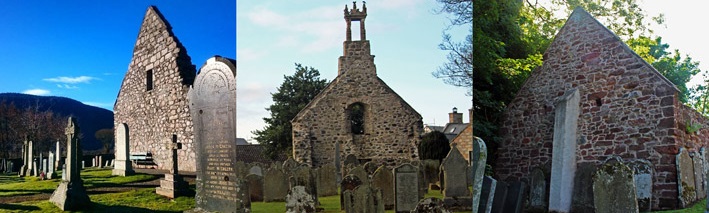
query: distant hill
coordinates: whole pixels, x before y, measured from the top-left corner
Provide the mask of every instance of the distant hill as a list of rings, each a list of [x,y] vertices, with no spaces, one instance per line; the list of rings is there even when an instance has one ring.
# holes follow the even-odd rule
[[[101,129],[108,128],[112,129],[114,120],[112,111],[97,107],[84,104],[78,101],[69,98],[50,96],[39,96],[15,93],[0,93],[0,102],[13,103],[19,109],[25,109],[29,107],[37,105],[40,111],[49,110],[56,114],[63,116],[72,116],[77,118],[78,124],[83,135],[81,142],[82,149],[87,150],[97,150],[103,147],[100,141],[95,138],[95,132]]]

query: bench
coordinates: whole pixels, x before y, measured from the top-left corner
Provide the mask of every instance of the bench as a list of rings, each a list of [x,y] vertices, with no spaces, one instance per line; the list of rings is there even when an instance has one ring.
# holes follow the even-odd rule
[[[131,153],[129,157],[129,160],[135,164],[138,165],[156,165],[153,160],[151,152],[137,152],[135,153]]]

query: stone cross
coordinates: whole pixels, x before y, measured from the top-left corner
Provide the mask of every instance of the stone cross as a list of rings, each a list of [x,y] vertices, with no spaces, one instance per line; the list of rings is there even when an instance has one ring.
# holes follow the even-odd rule
[[[83,186],[83,182],[80,177],[80,169],[77,167],[80,160],[79,156],[82,156],[79,135],[80,131],[75,119],[74,117],[69,117],[65,133],[67,137],[67,151],[66,168],[63,173],[64,178],[59,185],[50,198],[50,201],[64,211],[70,211],[78,210],[90,206],[91,202]]]
[[[178,173],[178,157],[177,150],[182,149],[182,143],[178,143],[177,140],[177,135],[173,134],[172,137],[172,142],[173,143],[169,144],[169,147],[172,151],[172,167],[170,171],[173,175],[177,175]]]
[[[33,174],[31,173],[37,169],[33,167],[33,142],[31,141],[28,142],[27,155],[27,163],[28,167],[27,168],[26,175],[30,175]]]
[[[79,178],[80,173],[79,162],[83,162],[81,158],[81,150],[78,136],[79,130],[78,126],[76,126],[74,117],[70,117],[66,128],[65,133],[67,137],[67,146],[66,167],[66,171],[63,173],[67,173],[65,181],[73,182],[77,181],[81,181],[80,176]]]

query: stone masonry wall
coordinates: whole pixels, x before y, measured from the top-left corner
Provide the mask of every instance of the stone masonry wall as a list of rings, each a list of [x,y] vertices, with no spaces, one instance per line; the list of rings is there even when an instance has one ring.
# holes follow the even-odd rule
[[[417,145],[422,131],[422,117],[380,79],[376,75],[376,68],[373,62],[373,56],[369,54],[369,41],[346,41],[344,45],[346,55],[340,58],[340,74],[293,119],[293,154],[296,161],[306,163],[316,167],[326,163],[335,161],[335,146],[339,141],[341,161],[347,154],[353,154],[359,159],[365,159],[384,164],[391,165],[418,159]],[[347,110],[350,105],[358,102],[364,104],[364,134],[355,134],[351,133]]]
[[[581,95],[581,103],[578,127],[577,163],[591,163],[599,165],[612,156],[619,156],[624,160],[645,159],[651,162],[654,168],[652,200],[653,208],[675,208],[677,196],[675,155],[678,151],[677,137],[679,133],[675,117],[678,112],[677,90],[673,85],[633,52],[615,35],[582,10],[575,10],[544,55],[544,64],[532,73],[505,112],[500,135],[504,139],[499,148],[495,174],[502,180],[526,178],[535,167],[545,167],[544,171],[549,171],[551,167],[555,101],[567,91],[577,87]]]
[[[469,160],[470,151],[473,151],[473,131],[472,124],[470,124],[462,131],[452,140],[451,144],[455,143],[460,153],[462,154],[466,161],[470,161]]]
[[[193,130],[188,106],[187,93],[194,80],[196,71],[186,50],[172,32],[169,24],[155,7],[151,6],[146,12],[134,49],[133,56],[119,92],[114,108],[115,124],[126,123],[129,130],[130,152],[151,152],[158,169],[169,169],[171,165],[171,151],[166,148],[167,143],[171,143],[171,134],[177,134],[179,142],[183,143],[183,149],[178,151],[179,169],[185,171],[196,171],[195,164],[195,152],[192,146]],[[153,71],[153,90],[147,90],[147,75],[149,69]]]
[[[685,148],[691,152],[698,152],[703,147],[709,147],[709,122],[706,117],[691,108],[680,103],[678,103],[676,107],[678,110],[675,115],[677,118],[677,136],[680,146]]]

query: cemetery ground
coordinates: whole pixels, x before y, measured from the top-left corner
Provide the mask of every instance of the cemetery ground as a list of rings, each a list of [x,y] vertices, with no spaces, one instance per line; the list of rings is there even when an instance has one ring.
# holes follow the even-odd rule
[[[159,173],[146,171],[152,174],[140,173],[144,170],[139,170],[137,174],[124,177],[111,175],[111,169],[87,168],[81,171],[81,177],[92,202],[91,207],[84,212],[180,212],[194,208],[194,176],[187,175],[185,179],[190,183],[190,193],[172,200],[156,194],[154,188],[159,186],[159,180],[164,175]],[[58,185],[61,178],[49,180],[41,180],[37,177],[19,177],[14,173],[0,175],[0,212],[62,212],[59,208],[49,202],[49,198]],[[285,212],[285,202],[252,202],[252,212]],[[325,213],[332,213],[345,212],[340,210],[339,195],[318,198]],[[690,208],[681,210],[661,211],[667,213],[678,213],[703,212],[705,201],[701,201]],[[443,195],[437,190],[429,190],[425,197],[436,197],[442,199]],[[391,209],[385,212],[393,212]]]

